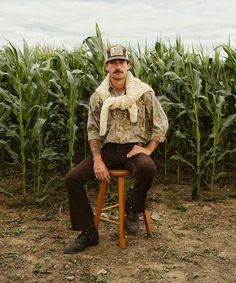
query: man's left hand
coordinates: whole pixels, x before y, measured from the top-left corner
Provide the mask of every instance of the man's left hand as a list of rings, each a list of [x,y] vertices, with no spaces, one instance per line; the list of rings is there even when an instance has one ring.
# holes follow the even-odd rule
[[[127,157],[129,158],[139,153],[143,153],[147,155],[150,155],[152,153],[151,150],[148,149],[138,145],[134,145],[132,149],[128,152]]]

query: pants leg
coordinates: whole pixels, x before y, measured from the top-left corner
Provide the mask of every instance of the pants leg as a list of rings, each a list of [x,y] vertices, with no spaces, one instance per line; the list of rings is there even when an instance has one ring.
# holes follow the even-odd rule
[[[85,191],[84,186],[88,181],[94,179],[95,177],[93,169],[93,160],[92,156],[85,159],[76,166],[66,175],[65,180],[65,187],[67,191],[68,195],[69,203],[69,209],[72,229],[76,231],[83,230],[87,229],[94,225],[94,217],[92,209],[90,205]]]
[[[73,168],[71,170],[65,177],[65,187],[67,191],[68,195],[69,203],[69,209],[71,222],[71,226],[73,230],[78,231],[87,229],[94,225],[94,216],[93,211],[89,203],[86,192],[83,186],[90,180],[95,179],[93,168],[93,157],[89,156]],[[108,169],[119,168],[120,163],[119,162],[120,156],[114,156],[114,146],[107,146],[102,149],[102,158]]]
[[[129,201],[135,211],[140,213],[144,211],[146,203],[146,201],[147,193],[151,186],[156,172],[156,167],[151,157],[143,153],[140,153],[130,158],[128,158],[125,164],[125,168],[129,171],[131,176],[134,180],[134,187],[131,193]]]

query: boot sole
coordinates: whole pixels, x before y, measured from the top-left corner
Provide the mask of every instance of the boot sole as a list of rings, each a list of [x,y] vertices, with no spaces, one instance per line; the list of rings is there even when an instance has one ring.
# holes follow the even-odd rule
[[[95,241],[97,242],[93,242],[89,244],[82,249],[72,250],[74,251],[68,251],[64,250],[64,253],[67,254],[72,254],[84,251],[86,248],[98,245],[99,243],[99,241]]]

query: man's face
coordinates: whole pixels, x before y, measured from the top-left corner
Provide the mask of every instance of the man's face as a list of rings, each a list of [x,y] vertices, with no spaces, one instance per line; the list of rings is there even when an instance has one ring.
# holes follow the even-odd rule
[[[115,59],[115,60],[110,61],[106,63],[105,67],[106,69],[109,73],[112,79],[117,80],[122,80],[126,78],[128,70],[130,69],[130,64],[128,61],[119,59]]]

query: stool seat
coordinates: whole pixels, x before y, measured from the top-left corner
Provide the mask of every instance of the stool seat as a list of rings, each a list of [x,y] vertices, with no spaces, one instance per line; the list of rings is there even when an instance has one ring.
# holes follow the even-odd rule
[[[107,182],[101,181],[100,183],[98,196],[97,201],[94,222],[95,220],[95,225],[98,230],[100,219],[105,220],[107,219],[102,218],[101,215],[102,210],[106,210],[111,208],[118,207],[119,211],[119,222],[113,221],[114,220],[109,220],[109,222],[120,225],[119,226],[119,244],[120,248],[126,248],[125,233],[125,192],[124,177],[129,176],[129,172],[128,170],[120,169],[113,169],[108,171],[111,177],[117,177],[118,200],[118,204],[105,208],[103,208],[104,204],[106,185],[107,187]],[[150,214],[147,208],[143,213],[143,216],[145,224],[146,229],[148,236],[151,236],[152,232],[152,228]]]
[[[129,172],[128,170],[118,169],[111,169],[113,170],[109,170],[110,176],[121,177],[129,176]]]

